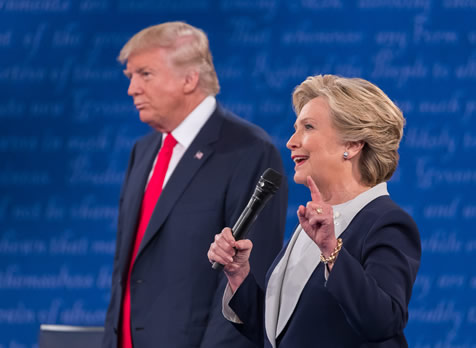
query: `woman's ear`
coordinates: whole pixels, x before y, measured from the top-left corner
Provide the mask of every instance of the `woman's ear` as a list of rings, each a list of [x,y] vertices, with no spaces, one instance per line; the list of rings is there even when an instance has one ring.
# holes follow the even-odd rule
[[[355,142],[347,142],[345,147],[345,151],[343,155],[344,159],[348,160],[359,155],[361,151],[365,144],[364,141],[357,141]]]

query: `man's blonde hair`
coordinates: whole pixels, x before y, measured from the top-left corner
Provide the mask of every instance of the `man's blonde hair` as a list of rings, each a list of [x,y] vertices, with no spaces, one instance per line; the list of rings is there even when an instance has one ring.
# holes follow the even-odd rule
[[[206,35],[203,31],[184,22],[168,22],[157,25],[151,26],[142,30],[133,36],[124,46],[121,50],[118,59],[124,65],[129,57],[133,54],[153,48],[164,48],[170,51],[170,57],[172,64],[178,68],[185,68],[192,67],[197,68],[199,75],[199,86],[202,91],[208,95],[214,95],[218,94],[220,88],[209,46],[209,42]]]

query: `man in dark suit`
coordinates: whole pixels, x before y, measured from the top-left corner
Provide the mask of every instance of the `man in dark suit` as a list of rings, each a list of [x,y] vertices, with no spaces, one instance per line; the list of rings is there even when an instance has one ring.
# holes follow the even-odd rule
[[[261,174],[268,167],[284,172],[279,153],[263,130],[235,116],[220,106],[215,99],[219,87],[206,35],[199,29],[181,22],[170,22],[144,29],[131,38],[121,51],[119,61],[126,64],[125,75],[131,80],[128,92],[139,112],[141,121],[150,125],[155,131],[139,140],[132,150],[120,197],[117,241],[110,302],[105,323],[104,347],[167,347],[254,347],[221,314],[221,300],[226,281],[222,272],[213,271],[207,257],[207,251],[216,233],[235,222],[247,203]],[[282,186],[264,209],[251,229],[249,236],[254,242],[254,257],[251,261],[256,279],[263,285],[266,271],[282,246],[287,202],[287,187],[284,179]],[[153,192],[152,186],[157,186],[158,192]]]

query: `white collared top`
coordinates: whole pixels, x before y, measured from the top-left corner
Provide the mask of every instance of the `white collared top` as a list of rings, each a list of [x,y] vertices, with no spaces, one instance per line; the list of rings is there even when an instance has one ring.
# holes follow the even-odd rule
[[[286,266],[284,270],[284,274],[280,296],[280,300],[276,338],[284,327],[292,313],[299,297],[295,295],[300,294],[305,284],[311,275],[308,270],[310,255],[313,255],[312,271],[319,262],[321,253],[318,247],[306,233],[301,233],[296,230],[297,238],[291,248]],[[333,206],[333,212],[335,235],[338,238],[351,222],[360,210],[376,198],[388,194],[386,183],[382,183],[360,194],[352,200]],[[326,280],[328,276],[326,268],[325,274]],[[307,265],[302,264],[307,262]]]
[[[302,229],[299,224],[290,240],[283,256],[274,269],[267,284],[266,293],[265,323],[266,333],[272,347],[276,347],[276,339],[285,327],[298,301],[303,289],[313,272],[320,262],[320,251],[318,247]],[[388,195],[387,183],[381,183],[357,196],[348,202],[333,206],[335,234],[338,238],[349,225],[353,219],[368,203],[381,196]],[[237,323],[242,322],[228,305],[233,295],[228,285],[224,292],[222,311],[227,320]]]

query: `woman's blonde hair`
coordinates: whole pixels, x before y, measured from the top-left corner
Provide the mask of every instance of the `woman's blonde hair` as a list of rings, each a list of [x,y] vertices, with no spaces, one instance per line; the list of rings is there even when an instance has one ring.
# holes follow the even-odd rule
[[[317,97],[325,97],[329,105],[332,122],[340,135],[342,142],[364,142],[359,163],[359,167],[363,183],[372,186],[390,179],[397,167],[399,158],[398,150],[400,141],[402,137],[405,120],[401,111],[388,97],[381,89],[366,80],[358,78],[345,78],[333,75],[316,75],[308,78],[294,89],[293,96],[293,104],[296,114],[300,113],[305,104]]]
[[[123,64],[127,61],[130,56],[135,53],[153,48],[164,48],[170,51],[171,62],[178,68],[186,67],[194,67],[198,69],[199,75],[199,88],[208,95],[214,95],[218,94],[220,88],[209,46],[209,42],[206,35],[203,31],[184,22],[168,22],[157,25],[151,26],[142,30],[133,36],[124,46],[121,50],[118,59]]]

